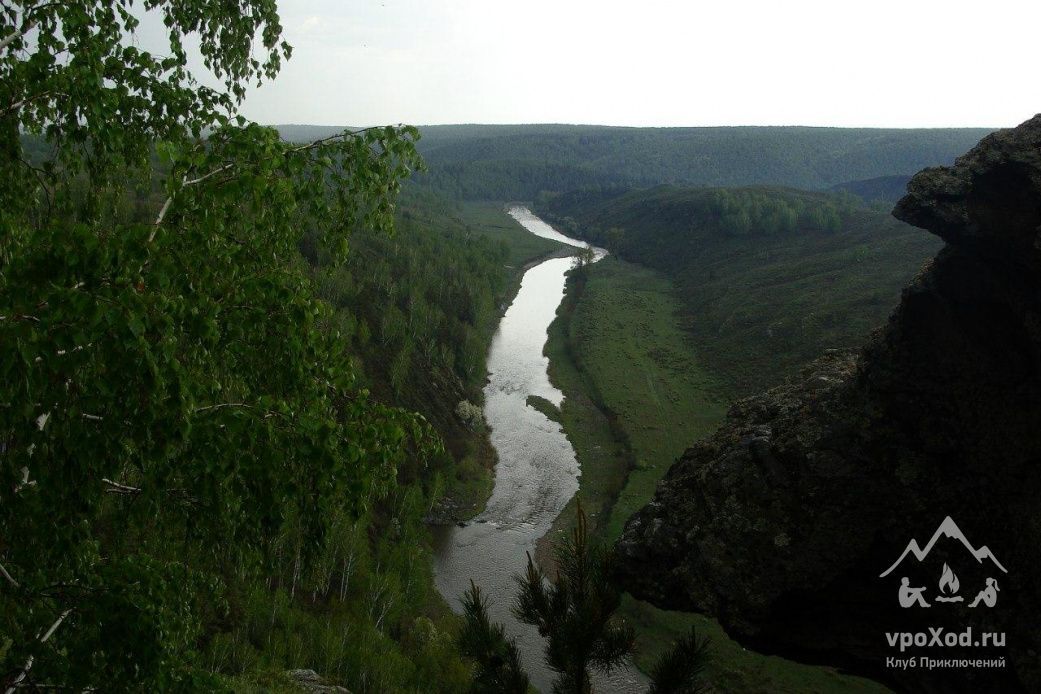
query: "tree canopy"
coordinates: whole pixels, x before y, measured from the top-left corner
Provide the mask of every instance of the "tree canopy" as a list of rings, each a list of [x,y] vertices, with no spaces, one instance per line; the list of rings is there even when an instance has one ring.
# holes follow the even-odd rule
[[[196,664],[205,621],[221,619],[226,585],[237,577],[267,574],[277,559],[276,538],[297,536],[296,565],[318,558],[334,522],[359,514],[394,485],[396,465],[409,446],[434,447],[428,426],[414,415],[373,403],[359,387],[297,250],[305,233],[342,260],[355,224],[388,233],[399,182],[419,165],[413,128],[377,128],[336,134],[312,143],[292,144],[236,113],[247,84],[273,78],[289,54],[274,0],[146,0],[144,8],[161,16],[170,38],[168,55],[154,55],[135,46],[132,1],[0,3],[0,399],[0,680],[6,687],[31,682],[68,687],[191,689],[216,686]],[[221,79],[223,88],[202,87],[188,69],[187,40],[196,37],[205,66]],[[29,150],[25,135],[40,137],[47,147]]]

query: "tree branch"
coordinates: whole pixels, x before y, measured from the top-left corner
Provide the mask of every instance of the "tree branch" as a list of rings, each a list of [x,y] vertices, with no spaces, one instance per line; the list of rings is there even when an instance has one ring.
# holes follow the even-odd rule
[[[230,162],[201,176],[194,179],[184,179],[182,187],[186,187],[191,185],[195,185],[203,182],[214,176],[232,168],[235,162]]]
[[[283,413],[271,410],[264,410],[253,405],[239,402],[231,402],[229,403],[221,403],[198,407],[193,410],[193,414],[195,414],[229,408],[241,408],[247,410],[258,410],[263,413],[263,418],[268,419],[276,417],[280,417],[286,419],[292,418]]]
[[[333,140],[357,136],[366,132],[381,128],[386,126],[370,126],[359,130],[339,133],[288,149],[288,153],[297,153],[315,148]],[[182,181],[182,187],[199,184],[213,177],[234,167],[235,162],[230,162],[194,179],[188,179],[186,175]],[[152,242],[159,228],[162,224],[174,199],[174,195],[170,195],[165,201],[153,225],[153,229],[148,238],[148,243]]]
[[[14,579],[2,564],[0,564],[0,573],[15,589],[20,588],[20,584]]]
[[[204,406],[196,408],[192,411],[195,413],[199,413],[209,411],[233,407],[237,407],[247,409],[253,409],[253,406],[245,403],[237,402],[230,402],[228,403],[222,403]]]
[[[5,114],[13,113],[26,104],[33,101],[46,97],[54,92],[49,91],[45,91],[38,94],[26,97],[18,101],[12,103],[5,108],[3,113]]]
[[[0,51],[8,47],[11,43],[30,31],[36,26],[37,22],[36,20],[32,20],[25,25],[22,29],[15,29],[12,33],[0,40]]]
[[[289,153],[295,153],[311,149],[336,139],[352,137],[359,135],[372,130],[381,128],[386,126],[371,126],[354,131],[337,133],[290,149]]]
[[[310,150],[330,142],[335,139],[354,137],[371,130],[377,130],[385,126],[373,126],[347,132],[341,132],[314,140],[314,142],[288,149],[288,153],[293,154]],[[235,162],[230,160],[229,162],[197,178],[189,179],[186,175],[181,182],[181,188],[191,185],[197,185],[229,170],[234,168]],[[174,196],[170,196],[162,206],[152,225],[152,233],[148,235],[148,242],[151,243],[163,220],[167,220],[167,214],[170,210],[170,206],[174,204]]]
[[[5,694],[13,694],[20,684],[27,676],[29,671],[32,667],[35,659],[35,655],[30,655],[27,659],[25,664],[20,672],[11,683]],[[43,635],[38,639],[41,645],[47,642],[62,623],[73,610],[70,608],[61,613],[61,614]]]
[[[102,478],[102,482],[109,487],[103,491],[109,494],[114,494],[135,497],[145,491],[141,488],[135,487],[117,482],[108,478]],[[189,493],[187,489],[183,488],[172,488],[162,490],[164,493],[192,504],[199,504],[198,499]]]
[[[148,238],[148,243],[152,242],[159,228],[162,224],[174,200],[174,196],[172,193],[165,201],[156,219],[153,224],[153,228]],[[182,188],[192,185],[197,185],[222,172],[232,168],[233,163],[229,163],[194,179],[188,179],[186,175],[182,180]]]
[[[158,229],[161,225],[169,209],[173,202],[173,195],[170,195],[165,201],[156,219],[153,224],[153,228],[148,238],[147,242],[150,244],[154,239],[157,233]]]
[[[110,486],[111,487],[105,491],[108,493],[122,494],[126,495],[139,494],[143,491],[140,488],[134,487],[116,482],[107,478],[102,478],[102,482]]]

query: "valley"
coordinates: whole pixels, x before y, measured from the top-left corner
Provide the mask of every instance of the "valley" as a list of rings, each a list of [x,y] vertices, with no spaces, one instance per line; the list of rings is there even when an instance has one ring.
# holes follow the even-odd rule
[[[673,286],[662,274],[609,256],[584,272],[572,271],[566,295],[550,331],[546,348],[551,379],[566,395],[560,412],[564,430],[575,448],[580,468],[579,488],[575,498],[581,500],[598,537],[606,543],[616,541],[627,518],[650,500],[659,479],[684,449],[716,428],[723,418],[728,403],[724,383],[699,364],[690,335],[682,327],[683,310]],[[678,612],[666,612],[641,601],[626,599],[619,613],[637,628],[638,665],[646,669],[693,625],[699,634],[711,638],[713,659],[708,667],[708,679],[726,691],[759,692],[877,692],[886,690],[873,682],[748,651],[728,637],[714,620]],[[551,542],[570,530],[574,519],[573,500],[539,543],[539,559],[552,568]]]
[[[1031,692],[1040,689],[1037,501],[1041,484],[1041,115],[1015,128],[889,126],[1008,123],[1010,114],[966,117],[941,95],[989,110],[1014,92],[994,94],[969,66],[944,30],[901,34],[901,62],[927,44],[950,65],[930,74],[894,67],[838,29],[803,21],[842,15],[779,5],[711,22],[735,4],[575,8],[550,2],[539,34],[517,29],[540,12],[506,3],[302,3],[266,1],[14,2],[0,12],[0,691],[340,694],[778,694]],[[916,642],[936,621],[953,638],[951,657]],[[718,38],[728,57],[694,78],[688,66]],[[844,23],[889,39],[871,11]],[[978,45],[980,19],[945,7]],[[882,106],[905,71],[912,83],[889,111]],[[973,75],[973,99],[947,77]],[[993,634],[976,651],[968,633]]]
[[[548,359],[542,354],[547,330],[564,292],[565,275],[576,260],[570,256],[543,261],[525,272],[519,292],[503,317],[492,343],[489,359],[489,381],[484,390],[484,412],[497,457],[494,489],[484,512],[459,527],[447,526],[436,533],[435,575],[440,592],[455,608],[471,580],[495,597],[488,610],[491,617],[504,624],[508,634],[516,639],[524,666],[536,687],[545,690],[552,684],[552,674],[541,665],[543,645],[536,631],[512,618],[510,611],[514,577],[523,572],[526,553],[534,551],[536,541],[545,534],[577,490],[579,471],[572,444],[557,424],[528,403],[532,395],[557,408],[564,396],[547,378]],[[512,207],[508,213],[533,235],[553,238],[574,248],[584,243],[558,234],[524,208]],[[637,674],[622,670],[598,683],[604,692],[635,691]]]

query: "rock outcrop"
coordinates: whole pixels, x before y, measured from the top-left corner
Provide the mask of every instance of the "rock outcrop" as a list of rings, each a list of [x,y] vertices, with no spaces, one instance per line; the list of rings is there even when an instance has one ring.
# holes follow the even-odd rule
[[[736,404],[716,434],[688,450],[663,479],[652,502],[631,518],[618,545],[621,581],[635,595],[663,607],[714,614],[733,636],[760,650],[845,667],[911,691],[1041,691],[1041,115],[1016,128],[991,134],[951,167],[926,169],[915,176],[893,214],[942,238],[947,244],[906,290],[888,324],[857,354],[831,353],[807,368],[802,379]],[[1004,661],[1005,667],[921,667],[921,658]],[[929,607],[901,607],[898,596],[904,576],[910,588],[921,587]],[[922,551],[941,524],[933,550],[920,561],[913,553],[883,578],[913,538]],[[925,633],[930,646],[890,646],[886,633]],[[992,578],[997,581],[996,604],[969,606]],[[1004,633],[1006,646],[976,645],[984,632]],[[887,657],[917,660],[914,669],[887,666]],[[959,581],[939,582],[947,564]],[[937,647],[933,633],[960,643]],[[964,601],[941,602],[957,593]],[[997,561],[984,557],[984,544]]]

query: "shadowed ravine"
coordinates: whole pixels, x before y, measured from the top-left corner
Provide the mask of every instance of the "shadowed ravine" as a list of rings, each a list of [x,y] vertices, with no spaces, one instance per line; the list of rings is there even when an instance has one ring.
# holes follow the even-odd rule
[[[490,596],[490,617],[504,624],[508,634],[517,639],[523,661],[534,685],[544,692],[550,690],[553,674],[543,663],[544,643],[533,627],[518,622],[509,611],[517,588],[513,576],[523,571],[527,556],[577,490],[579,470],[573,448],[558,424],[526,404],[528,395],[538,395],[560,406],[564,395],[550,383],[547,373],[548,359],[543,354],[548,329],[563,296],[566,272],[573,266],[574,257],[548,259],[525,272],[519,292],[502,319],[490,349],[484,411],[492,443],[498,453],[494,489],[485,511],[464,527],[450,526],[436,530],[434,568],[437,586],[454,610],[461,611],[460,598],[472,579]],[[509,214],[535,235],[580,247],[589,247],[586,243],[564,236],[522,207],[513,207]],[[643,679],[636,671],[625,670],[597,680],[597,692],[640,692]],[[607,252],[596,248],[597,261]]]

